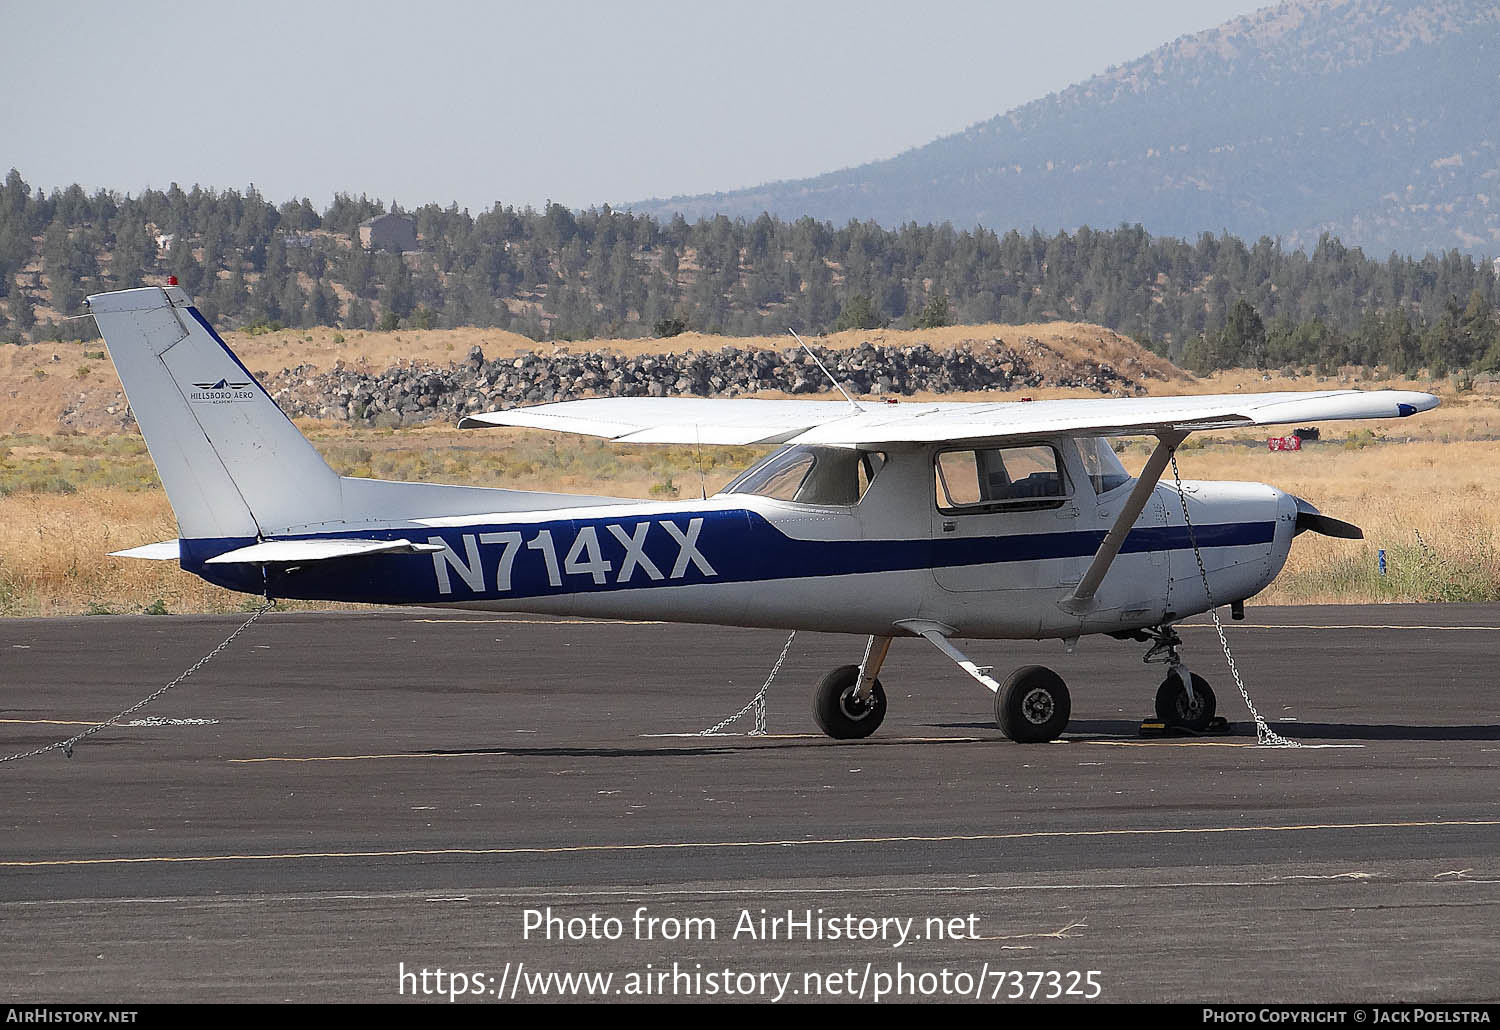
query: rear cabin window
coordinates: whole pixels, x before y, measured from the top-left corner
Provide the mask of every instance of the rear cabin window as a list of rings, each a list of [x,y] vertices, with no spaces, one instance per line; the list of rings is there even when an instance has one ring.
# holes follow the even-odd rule
[[[1056,450],[1047,444],[1011,447],[939,452],[935,462],[935,490],[938,509],[946,513],[973,513],[1001,510],[1024,510],[1060,506],[1068,495],[1067,485]]]

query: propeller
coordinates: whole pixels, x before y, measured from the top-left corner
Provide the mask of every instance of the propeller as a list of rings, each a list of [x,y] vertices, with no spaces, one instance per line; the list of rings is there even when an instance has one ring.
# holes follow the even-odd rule
[[[1309,502],[1293,495],[1298,511],[1295,526],[1295,535],[1310,531],[1331,537],[1345,539],[1364,539],[1363,531],[1357,526],[1320,513],[1316,507]]]

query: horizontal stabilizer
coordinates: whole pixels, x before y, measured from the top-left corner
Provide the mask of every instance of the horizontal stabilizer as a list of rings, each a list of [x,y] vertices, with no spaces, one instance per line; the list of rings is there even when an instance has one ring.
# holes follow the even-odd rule
[[[115,552],[111,552],[109,556],[153,560],[161,560],[180,561],[180,542],[176,539],[171,540],[148,544]]]
[[[404,540],[335,539],[305,539],[262,542],[209,558],[204,564],[295,564],[344,558],[380,555],[430,553],[443,550],[443,546]]]

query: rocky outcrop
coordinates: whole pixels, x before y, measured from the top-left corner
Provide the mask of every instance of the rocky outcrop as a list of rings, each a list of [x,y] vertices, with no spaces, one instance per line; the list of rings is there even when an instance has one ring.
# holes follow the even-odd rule
[[[757,350],[734,347],[627,357],[611,351],[522,353],[510,358],[488,359],[476,345],[464,361],[445,367],[409,364],[374,373],[340,367],[322,373],[302,365],[276,374],[265,384],[288,415],[394,426],[451,420],[468,413],[586,397],[729,397],[761,393],[812,394],[830,390],[830,384],[811,357],[799,349]],[[1107,363],[1067,363],[1034,338],[1023,337],[1014,348],[998,340],[947,348],[863,344],[846,350],[822,350],[819,357],[850,394],[875,396],[1067,387],[1120,396],[1144,393],[1143,381],[1156,374],[1132,358],[1120,369]]]

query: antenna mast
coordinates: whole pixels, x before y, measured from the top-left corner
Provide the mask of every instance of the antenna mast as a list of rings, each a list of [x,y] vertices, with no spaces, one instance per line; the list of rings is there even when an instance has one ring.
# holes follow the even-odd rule
[[[789,328],[788,331],[798,342],[836,389],[849,403],[856,413],[863,413],[863,408],[850,396],[807,344],[795,331]]]

